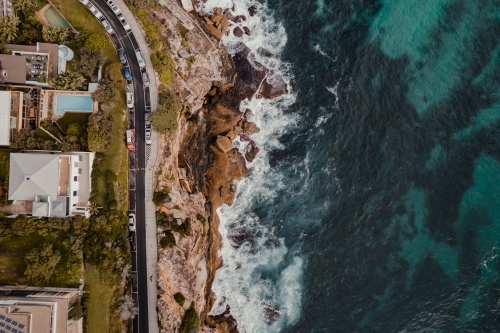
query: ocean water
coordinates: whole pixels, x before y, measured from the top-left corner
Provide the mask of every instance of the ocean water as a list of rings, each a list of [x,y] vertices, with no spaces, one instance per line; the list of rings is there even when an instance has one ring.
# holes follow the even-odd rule
[[[253,137],[262,151],[251,165],[253,173],[239,184],[237,198],[232,207],[220,207],[223,267],[218,270],[213,288],[218,300],[211,314],[221,313],[229,306],[241,332],[500,332],[500,2],[491,0],[332,0],[296,1],[209,0],[202,6],[206,12],[219,5],[245,16],[252,35],[239,39],[231,35],[223,39],[230,52],[235,52],[239,42],[244,42],[262,63],[285,77],[291,88],[290,94],[271,101],[256,98],[242,103],[242,110],[249,106],[261,131]],[[247,8],[257,4],[258,14],[249,18]],[[268,50],[273,57],[259,57],[259,47]]]

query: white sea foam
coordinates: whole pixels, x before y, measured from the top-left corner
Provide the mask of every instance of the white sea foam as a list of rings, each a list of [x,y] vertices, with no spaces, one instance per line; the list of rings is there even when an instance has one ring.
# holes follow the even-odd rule
[[[270,100],[255,97],[241,103],[240,110],[251,109],[253,113],[252,119],[261,130],[251,137],[261,150],[254,161],[248,165],[252,170],[250,176],[239,183],[237,196],[233,205],[220,207],[217,212],[221,222],[219,230],[222,236],[222,247],[220,253],[223,259],[224,266],[217,270],[215,280],[212,288],[217,298],[211,314],[220,314],[230,305],[232,315],[237,320],[239,332],[279,332],[299,319],[301,310],[302,275],[305,264],[298,254],[285,246],[285,240],[276,236],[277,231],[270,227],[272,221],[261,221],[252,208],[256,205],[264,207],[277,200],[278,191],[283,191],[287,185],[283,175],[269,165],[269,152],[282,147],[279,138],[294,127],[296,122],[292,117],[283,113],[296,100],[293,91],[286,95]],[[246,21],[234,24],[230,29],[240,26],[249,28],[251,33],[239,38],[230,33],[222,39],[230,54],[236,54],[242,41],[249,48],[255,60],[275,72],[281,74],[291,92],[290,77],[288,73],[288,64],[281,62],[279,56],[287,41],[286,33],[282,25],[274,21],[272,12],[267,9],[266,5],[247,0],[209,0],[199,5],[199,10],[210,12],[216,7],[229,8],[234,16],[245,15]],[[248,143],[237,139],[233,144],[242,152]],[[248,8],[253,5],[258,5],[258,14],[252,17],[248,12]],[[266,50],[274,56],[262,55],[261,48]],[[296,171],[301,174],[309,172],[307,168]]]

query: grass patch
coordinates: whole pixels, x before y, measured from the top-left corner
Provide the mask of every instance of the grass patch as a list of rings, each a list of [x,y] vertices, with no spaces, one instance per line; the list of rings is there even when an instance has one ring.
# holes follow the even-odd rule
[[[37,128],[34,133],[34,136],[37,138],[41,138],[45,140],[49,140],[53,141],[53,138],[48,135],[47,133],[42,130],[38,128]]]
[[[98,269],[90,264],[86,264],[85,269],[85,291],[89,292],[88,305],[88,319],[87,317],[88,332],[105,333],[110,333],[110,311],[113,294],[116,288],[114,285],[106,285],[101,283],[100,276]]]
[[[59,120],[58,118],[57,122],[64,132],[70,124],[77,123],[81,125],[85,128],[87,127],[88,121],[90,114],[91,113],[83,112],[65,112],[63,116]]]

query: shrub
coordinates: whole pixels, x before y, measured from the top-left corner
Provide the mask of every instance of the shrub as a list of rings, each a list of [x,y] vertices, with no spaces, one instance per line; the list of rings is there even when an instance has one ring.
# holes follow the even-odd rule
[[[169,199],[168,193],[166,193],[163,191],[155,191],[152,199],[153,203],[157,206],[159,206]]]
[[[184,222],[180,224],[174,223],[172,223],[171,229],[176,232],[177,232],[182,236],[190,236],[190,218],[186,218]]]
[[[195,330],[199,328],[199,320],[198,315],[194,307],[194,302],[192,302],[190,308],[186,311],[181,323],[180,329],[180,333],[190,333]]]
[[[176,101],[173,95],[168,91],[162,91],[159,95],[159,104],[156,110],[150,114],[149,119],[155,131],[162,133],[167,133],[173,134],[177,130],[178,122],[178,106]]]
[[[101,34],[93,33],[90,34],[86,33],[81,35],[84,40],[84,47],[90,50],[96,50],[94,51],[104,50],[107,46],[107,40],[105,36]]]
[[[51,84],[54,89],[61,90],[77,90],[81,89],[86,81],[84,77],[80,74],[76,72],[67,71],[60,74],[56,77],[51,80]]]
[[[163,249],[170,248],[174,247],[176,245],[176,241],[174,236],[172,232],[169,230],[168,230],[164,232],[164,237],[161,238],[160,243],[160,244]]]
[[[175,294],[174,293],[174,297],[173,295],[175,301],[181,306],[183,306],[185,302],[185,298],[183,294],[179,292]]]
[[[113,88],[112,83],[107,79],[102,79],[97,90],[92,93],[92,98],[98,102],[102,102],[112,98],[114,96],[115,92]]]
[[[68,29],[61,27],[57,27],[49,25],[44,25],[42,29],[42,37],[44,41],[45,42],[50,43],[63,44],[67,42],[69,35]]]
[[[24,273],[27,278],[33,283],[38,286],[43,286],[47,284],[51,278],[57,264],[61,259],[61,255],[59,251],[53,251],[52,244],[47,243],[38,248],[34,248],[25,255],[25,260],[27,267]]]

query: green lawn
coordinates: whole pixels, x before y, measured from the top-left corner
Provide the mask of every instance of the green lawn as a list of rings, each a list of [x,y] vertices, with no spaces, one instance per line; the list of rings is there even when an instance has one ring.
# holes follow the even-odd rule
[[[88,332],[103,333],[109,333],[110,329],[110,312],[112,297],[116,287],[114,286],[101,284],[99,270],[90,264],[85,264],[85,291],[89,292],[88,313],[87,323],[88,325]]]
[[[81,125],[86,128],[88,123],[88,121],[90,114],[89,112],[65,112],[63,116],[59,120],[58,118],[57,122],[64,132],[67,128],[70,124],[74,123],[77,123]]]
[[[37,137],[41,138],[45,140],[49,140],[53,141],[53,138],[48,135],[47,133],[42,130],[38,128],[35,131],[34,136]]]

